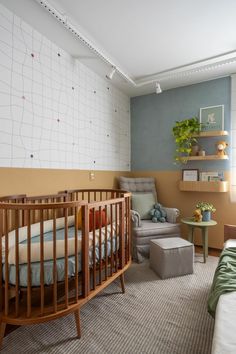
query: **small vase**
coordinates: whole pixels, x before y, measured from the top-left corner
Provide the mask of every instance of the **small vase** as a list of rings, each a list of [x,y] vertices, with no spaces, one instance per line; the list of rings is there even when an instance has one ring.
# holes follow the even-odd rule
[[[211,219],[211,211],[207,210],[202,212],[202,217],[203,215],[202,221],[210,221]]]
[[[198,156],[205,156],[205,151],[203,150],[199,150],[198,152]]]

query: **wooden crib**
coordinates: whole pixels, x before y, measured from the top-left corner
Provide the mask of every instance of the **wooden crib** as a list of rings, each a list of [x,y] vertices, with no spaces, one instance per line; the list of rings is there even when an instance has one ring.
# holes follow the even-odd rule
[[[122,293],[124,290],[124,273],[131,263],[130,202],[130,193],[119,190],[100,189],[94,190],[69,190],[53,195],[30,197],[24,195],[4,197],[0,198],[0,234],[2,242],[0,242],[0,309],[1,313],[0,322],[0,345],[2,345],[6,324],[21,325],[34,324],[56,319],[69,313],[74,312],[78,338],[81,336],[80,319],[80,309],[83,305],[116,279],[120,277]]]

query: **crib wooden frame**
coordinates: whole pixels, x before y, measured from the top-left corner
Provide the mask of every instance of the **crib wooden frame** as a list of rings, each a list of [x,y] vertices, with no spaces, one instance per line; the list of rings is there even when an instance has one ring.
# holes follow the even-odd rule
[[[9,196],[0,198],[0,238],[4,236],[5,254],[4,269],[3,265],[2,252],[3,243],[0,242],[0,345],[2,345],[6,324],[19,325],[35,324],[55,319],[73,312],[77,330],[77,337],[81,337],[80,314],[80,308],[116,279],[120,278],[122,291],[124,294],[124,273],[131,263],[131,246],[130,203],[131,194],[125,191],[106,189],[79,189],[75,190],[69,190],[52,195],[29,197],[22,195]],[[64,260],[65,274],[68,274],[68,221],[70,216],[75,216],[74,231],[75,229],[74,240],[75,274],[71,277],[65,276],[63,281],[57,281],[56,234],[56,219],[62,216],[65,224],[64,231]],[[53,230],[53,283],[45,286],[44,277],[44,224],[45,220],[52,220]],[[31,225],[39,222],[40,234],[40,286],[31,286]],[[21,287],[19,276],[19,229],[25,225],[27,236],[27,287]],[[9,266],[8,262],[9,248],[8,234],[14,230],[15,244],[15,267],[16,271],[15,284],[9,284]],[[81,272],[78,268],[78,220],[77,216],[80,208],[82,212]],[[110,223],[110,255],[107,251],[108,226]],[[92,217],[93,230],[89,230],[89,221]],[[102,225],[102,213],[106,221],[105,225]],[[102,231],[106,241],[102,245]],[[95,255],[98,246],[99,260]],[[98,220],[98,228],[96,228],[95,218]],[[104,248],[105,255],[102,257],[102,247]],[[116,245],[114,250],[112,244]]]

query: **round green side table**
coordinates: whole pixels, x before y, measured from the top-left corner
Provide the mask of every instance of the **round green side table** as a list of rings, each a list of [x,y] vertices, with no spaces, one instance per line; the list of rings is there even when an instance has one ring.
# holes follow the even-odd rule
[[[181,220],[182,223],[187,225],[188,227],[188,240],[192,243],[194,243],[194,228],[199,228],[201,229],[202,237],[203,253],[204,259],[204,263],[206,263],[206,259],[208,256],[208,227],[214,226],[217,225],[217,222],[213,220],[208,221],[204,222],[195,222],[192,217],[190,217],[181,219]]]

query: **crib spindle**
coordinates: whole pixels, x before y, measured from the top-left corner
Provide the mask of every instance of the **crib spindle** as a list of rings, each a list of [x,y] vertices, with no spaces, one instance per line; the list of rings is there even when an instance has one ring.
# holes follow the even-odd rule
[[[93,244],[93,288],[95,291],[96,287],[96,245],[95,228],[95,224],[96,220],[95,219],[95,208],[93,208],[92,211],[92,217],[93,231],[92,229],[93,233],[93,242],[92,240]]]
[[[44,233],[43,214],[43,209],[40,209],[40,303],[41,315],[43,315],[44,311]]]
[[[82,294],[84,298],[88,296],[90,280],[89,271],[89,259],[88,261],[89,255],[89,238],[88,217],[88,206],[87,204],[82,206]]]
[[[75,302],[79,301],[78,300],[79,293],[78,286],[78,267],[78,207],[75,207],[75,241]]]
[[[108,220],[107,209],[107,205],[105,205],[105,250],[104,248],[105,254],[105,280],[107,280],[108,272],[108,261],[107,244],[107,230]]]
[[[30,209],[28,209],[26,214],[27,236],[27,278],[27,317],[29,318],[31,315],[31,234],[30,213]]]
[[[128,224],[128,216],[129,218],[128,211],[128,198],[125,198],[125,261],[126,265],[127,263],[129,259],[128,260],[129,250],[129,241]]]
[[[113,274],[113,205],[115,204],[110,204],[110,210],[111,224],[110,241],[110,276],[114,275]]]
[[[102,239],[101,230],[102,224],[102,220],[101,205],[99,208],[99,283],[101,286],[102,280]]]
[[[65,232],[64,236],[65,240],[64,244],[65,246],[65,305],[67,309],[68,307],[68,210],[66,207],[64,211],[65,215]]]
[[[120,238],[119,236],[120,245],[119,243],[120,251],[120,260],[119,265],[121,269],[124,267],[125,263],[125,251],[124,234],[124,215],[125,203],[123,200],[120,204],[119,209],[120,220],[119,221],[119,232]]]
[[[115,207],[115,269],[117,273],[118,270],[118,206],[116,202]]]
[[[16,294],[15,303],[15,316],[18,317],[19,313],[19,210],[15,210],[15,253],[16,271],[15,290],[15,296]]]
[[[57,310],[57,263],[56,254],[57,250],[56,239],[56,209],[53,209],[53,308],[55,313]]]
[[[6,317],[8,315],[9,307],[9,274],[8,255],[9,250],[8,237],[8,229],[9,225],[8,220],[8,210],[6,209],[4,210],[5,214],[5,233],[4,231],[5,237],[5,313]]]
[[[2,240],[4,229],[3,231],[4,219],[4,212],[7,210],[1,209],[0,212],[0,246],[0,312],[2,312],[3,306],[3,291],[1,291],[2,287],[3,287],[2,274]],[[5,251],[5,255],[6,257],[6,253]],[[1,345],[1,340],[0,343]]]
[[[130,213],[131,205],[131,201],[129,197],[128,199],[128,208],[127,212],[128,216],[127,219],[128,217],[128,242],[127,240],[128,244],[128,258],[130,262],[131,259],[131,252],[132,246],[131,241],[132,243],[131,234],[131,217]]]

